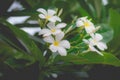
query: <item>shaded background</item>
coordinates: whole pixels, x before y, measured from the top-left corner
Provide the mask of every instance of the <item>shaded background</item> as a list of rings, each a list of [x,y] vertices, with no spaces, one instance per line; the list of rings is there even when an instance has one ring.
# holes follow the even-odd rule
[[[40,31],[39,26],[37,22],[37,18],[38,18],[36,10],[37,9],[41,7],[46,9],[49,8],[59,8],[59,9],[63,8],[63,13],[61,16],[63,21],[67,23],[71,23],[72,19],[77,15],[80,15],[77,17],[85,16],[89,16],[87,17],[92,18],[92,21],[96,24],[104,24],[109,26],[113,28],[114,32],[114,36],[112,40],[110,41],[108,45],[109,49],[107,50],[115,55],[119,58],[120,58],[120,32],[120,0],[74,0],[1,0],[0,3],[0,16],[8,21],[12,24],[16,26],[25,31],[31,35],[35,35]],[[69,70],[63,70],[63,72],[55,78],[56,75],[55,74],[51,75],[49,79],[47,77],[46,80],[120,80],[120,68],[118,67],[102,65],[98,64],[98,65],[79,65],[69,66],[76,69],[77,70],[73,72],[68,69]],[[7,59],[10,55],[5,55],[11,51],[11,47],[10,49],[8,45],[6,48],[6,44],[3,43],[0,38],[0,80],[37,80],[39,71],[38,70],[38,64],[36,63],[28,67],[24,68],[19,65],[16,66],[20,66],[16,69],[18,70],[15,70],[6,64],[3,63],[3,61]],[[10,30],[6,28],[5,27],[3,24],[0,24],[0,33],[2,33],[12,40],[15,43],[22,49],[24,49],[24,48],[14,36]],[[13,63],[23,64],[27,61],[21,59],[19,60],[15,60],[15,62]],[[109,36],[113,37],[110,35],[108,33],[108,37]]]

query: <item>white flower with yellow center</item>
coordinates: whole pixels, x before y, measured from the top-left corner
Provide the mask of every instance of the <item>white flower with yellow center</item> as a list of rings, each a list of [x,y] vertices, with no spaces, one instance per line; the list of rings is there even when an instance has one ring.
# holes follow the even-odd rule
[[[60,23],[55,26],[55,23],[51,22],[50,22],[47,24],[48,28],[49,29],[45,28],[47,29],[42,29],[39,33],[39,35],[43,35],[44,37],[47,36],[51,35],[51,34],[55,35],[63,31],[60,30],[66,26],[66,23]]]
[[[87,33],[91,34],[92,33],[95,31],[95,27],[93,23],[89,20],[88,21],[87,17],[81,17],[83,18],[78,18],[78,20],[76,22],[76,26],[79,27],[84,27]]]
[[[65,40],[62,40],[63,36],[64,38],[64,33],[62,32],[56,35],[55,36],[55,40],[52,36],[48,36],[44,38],[44,41],[52,44],[49,46],[49,49],[53,52],[57,52],[62,56],[66,56],[67,54],[66,48],[67,49],[71,48],[70,47],[70,45],[69,41]]]
[[[89,40],[83,39],[83,40],[87,45],[88,43],[88,47],[89,47],[87,51],[91,51],[96,52],[101,55],[103,56],[103,54],[94,47],[94,46]]]
[[[89,40],[91,44],[97,46],[101,51],[105,51],[103,50],[107,49],[107,46],[104,42],[100,41],[104,38],[103,37],[101,34],[97,33],[96,32],[93,36],[92,34],[92,38],[89,39]]]
[[[55,16],[56,13],[57,12],[51,9],[46,10],[48,11],[44,10],[46,9],[40,8],[38,9],[37,10],[37,11],[42,13],[43,14],[39,14],[39,16],[41,19],[45,19],[51,22],[56,22],[57,21],[61,22],[61,19],[57,16]]]
[[[101,55],[103,55],[100,51],[95,48],[95,46],[102,51],[105,51],[103,50],[107,49],[107,45],[101,41],[103,39],[102,35],[98,34],[97,32],[96,34],[91,36],[93,37],[87,40],[85,39],[82,40],[87,44],[88,44],[89,48],[88,50],[90,51],[94,51]]]

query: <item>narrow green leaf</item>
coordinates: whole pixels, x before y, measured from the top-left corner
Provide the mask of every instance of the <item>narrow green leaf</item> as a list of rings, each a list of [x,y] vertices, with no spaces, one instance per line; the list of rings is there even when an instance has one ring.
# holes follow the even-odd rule
[[[0,22],[5,25],[7,26],[5,27],[7,27],[14,33],[16,37],[22,44],[26,49],[28,54],[29,53],[32,57],[33,56],[36,60],[40,61],[41,64],[43,64],[44,60],[43,53],[41,51],[30,37],[29,35],[15,26],[14,26],[6,21],[2,19],[0,19]]]
[[[120,41],[119,43],[120,39],[120,35],[119,37],[120,31],[120,13],[115,10],[111,9],[109,11],[110,15],[109,16],[109,23],[110,27],[112,27],[114,31],[114,36],[112,41],[111,42],[109,47],[110,51],[113,51],[113,53],[118,54],[118,51],[120,51],[119,49],[120,45]]]
[[[78,64],[76,65],[83,64],[103,64],[107,65],[120,66],[120,60],[116,57],[113,55],[109,53],[104,53],[106,52],[102,53],[105,55],[103,56],[98,55],[100,54],[92,53],[88,53],[76,55],[69,55],[64,57],[60,56],[59,55],[56,59],[56,62],[63,62],[65,64],[69,64],[67,63],[74,64]]]

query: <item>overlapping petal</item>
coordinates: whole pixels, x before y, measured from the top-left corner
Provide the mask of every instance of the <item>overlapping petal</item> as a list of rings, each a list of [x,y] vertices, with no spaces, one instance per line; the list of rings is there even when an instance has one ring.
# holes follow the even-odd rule
[[[101,55],[103,56],[104,55],[93,46],[89,45],[90,52],[91,51],[92,51],[96,52]]]
[[[76,23],[76,26],[79,27],[83,26],[84,25],[83,21],[78,20]]]
[[[57,52],[58,50],[58,48],[52,44],[53,45],[50,45],[49,49],[53,52]]]
[[[47,25],[49,29],[51,29],[55,28],[55,23],[53,22],[49,22]]]
[[[48,36],[52,33],[51,32],[49,29],[42,29],[39,33],[39,35],[43,35],[43,37]]]
[[[41,8],[37,9],[38,12],[40,12],[45,15],[47,14],[47,11],[45,9]]]
[[[45,19],[46,18],[45,15],[41,14],[39,14],[39,16],[40,18]]]
[[[67,53],[66,49],[62,47],[58,47],[58,53],[62,56],[66,56],[67,54]]]
[[[63,40],[60,42],[60,46],[61,46],[68,49],[70,48],[70,44],[67,40]]]
[[[103,51],[106,49],[107,49],[107,47],[105,43],[101,42],[100,41],[97,45],[98,48]]]
[[[60,23],[56,25],[56,28],[60,28],[60,29],[65,27],[67,24],[65,23]]]
[[[54,38],[52,36],[48,36],[43,39],[45,42],[52,43],[54,42]]]
[[[95,33],[94,37],[96,41],[99,41],[103,39],[103,36],[101,34]]]
[[[51,10],[53,9],[48,9],[48,14],[52,16],[57,13],[55,12],[57,11]]]
[[[62,32],[60,33],[55,35],[56,42],[57,41],[61,41],[63,39],[64,35],[64,33]]]

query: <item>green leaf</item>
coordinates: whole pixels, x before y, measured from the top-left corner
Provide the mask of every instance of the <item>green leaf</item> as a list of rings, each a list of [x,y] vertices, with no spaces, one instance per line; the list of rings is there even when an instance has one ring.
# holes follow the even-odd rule
[[[113,38],[113,33],[114,33],[112,28],[107,24],[100,24],[101,28],[100,26],[100,30],[98,30],[98,34],[99,32],[102,36],[103,34],[103,40],[102,41],[106,43],[110,42]]]
[[[8,65],[12,68],[14,69],[15,68],[21,68],[31,65],[36,62],[34,58],[35,57],[29,56],[31,55],[24,54],[18,51],[15,51],[15,54],[14,52],[13,56],[7,58],[4,62],[4,63]]]
[[[120,30],[119,26],[120,28],[120,21],[119,23],[120,19],[120,12],[119,14],[116,10],[110,9],[109,12],[110,13],[109,18],[110,16],[109,23],[110,27],[112,27],[115,31],[115,35],[114,33],[115,37],[119,35],[118,33],[120,33],[119,28]]]
[[[10,46],[4,42],[2,40],[0,43],[1,44],[0,49],[0,62],[2,62],[8,65],[12,68],[14,69],[15,68],[23,67],[28,66],[34,63],[35,63],[35,61],[34,57],[31,56],[27,54],[24,54],[24,53],[14,49]]]
[[[6,25],[6,27],[10,29],[14,34],[16,37],[26,49],[28,54],[29,55],[33,56],[38,62],[39,60],[42,65],[44,63],[44,59],[43,54],[41,51],[30,37],[27,33],[21,30],[15,26],[14,26],[6,21],[2,19],[0,19],[0,22],[5,25]]]
[[[32,8],[36,6],[38,4],[38,0],[25,0]]]
[[[106,52],[102,53],[105,55],[103,56],[102,56],[98,54],[90,52],[88,53],[76,55],[68,55],[64,57],[60,56],[57,57],[55,61],[58,62],[63,62],[65,64],[78,64],[76,65],[85,64],[103,64],[107,65],[120,66],[120,60],[116,57],[113,55],[109,53],[104,53]]]
[[[4,62],[7,58],[12,56],[13,55],[12,52],[13,54],[13,49],[6,44],[4,43],[0,40],[0,62]]]
[[[98,1],[94,0],[96,11],[98,20],[101,16],[101,14],[102,2],[101,0],[96,0]]]
[[[81,7],[79,9],[79,14],[80,12],[81,16],[87,16],[91,17],[87,11]]]
[[[117,53],[118,55],[118,51],[120,51],[119,49],[120,45],[120,41],[119,43],[120,39],[120,35],[119,37],[120,31],[120,12],[119,14],[116,10],[110,9],[109,12],[110,13],[109,18],[109,23],[110,27],[112,27],[114,31],[114,35],[113,39],[110,44],[109,48],[111,49],[109,50],[114,52],[112,53]],[[111,36],[111,35],[110,34],[110,36]]]

